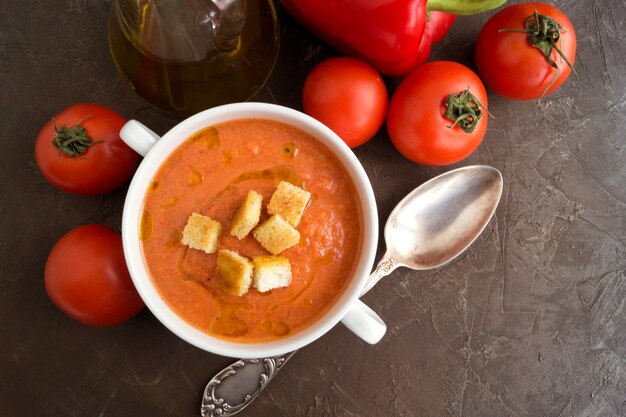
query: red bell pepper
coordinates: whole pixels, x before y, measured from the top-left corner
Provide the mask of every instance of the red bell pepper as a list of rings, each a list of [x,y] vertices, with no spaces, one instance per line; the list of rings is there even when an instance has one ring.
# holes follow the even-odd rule
[[[293,17],[323,40],[343,53],[358,57],[368,62],[383,74],[391,76],[403,76],[428,58],[431,44],[441,39],[449,29],[455,17],[450,14],[471,14],[501,5],[507,0],[427,0],[412,0],[281,0],[284,6]],[[430,19],[427,24],[427,8],[430,12]],[[435,9],[429,6],[435,3]]]
[[[437,11],[432,11],[430,14],[426,23],[425,29],[417,52],[412,63],[410,70],[427,61],[430,55],[432,45],[442,40],[450,29],[457,16],[455,15]]]

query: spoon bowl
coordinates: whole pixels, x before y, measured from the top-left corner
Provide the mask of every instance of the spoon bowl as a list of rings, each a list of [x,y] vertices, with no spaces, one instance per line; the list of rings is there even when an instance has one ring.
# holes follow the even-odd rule
[[[391,213],[386,223],[384,234],[387,251],[367,281],[362,291],[361,297],[379,281],[399,266],[403,266],[416,270],[428,270],[442,266],[459,256],[481,234],[495,212],[503,190],[503,180],[499,171],[491,166],[476,165],[456,169],[438,176],[417,187],[399,202]],[[362,320],[376,315],[369,307],[357,300],[358,309],[353,309],[342,319],[342,323],[351,330]]]
[[[500,172],[494,168],[487,166],[470,166],[448,172],[432,179],[413,190],[394,208],[387,221],[384,233],[388,256],[392,257],[398,266],[404,266],[417,270],[425,270],[440,267],[451,261],[469,247],[485,228],[496,209],[502,192],[503,182]]]

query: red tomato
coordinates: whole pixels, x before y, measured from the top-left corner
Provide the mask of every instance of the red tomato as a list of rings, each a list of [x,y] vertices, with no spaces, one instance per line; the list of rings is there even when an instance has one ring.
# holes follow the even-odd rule
[[[48,295],[57,307],[74,319],[84,324],[94,326],[110,326],[127,320],[143,309],[144,305],[133,284],[124,259],[121,235],[107,227],[98,225],[85,225],[72,230],[62,237],[54,246],[47,260],[45,268],[45,284]]]
[[[323,123],[341,137],[345,143],[352,148],[356,147],[366,142],[373,137],[383,124],[388,104],[387,90],[381,77],[373,67],[357,59],[340,57],[327,60],[314,67],[305,80],[303,91],[303,103],[305,112]]]
[[[439,61],[425,64],[419,67],[407,76],[400,84],[391,99],[387,120],[387,129],[394,146],[407,158],[418,163],[428,165],[447,165],[462,160],[473,152],[480,145],[486,130],[488,121],[487,106],[487,95],[484,87],[477,75],[468,68],[455,62]],[[476,119],[474,130],[470,133],[463,130],[459,124],[454,125],[454,121],[446,117],[447,108],[446,103],[451,94],[458,95],[468,89],[481,105],[469,105],[475,113],[480,108],[482,116]]]
[[[35,145],[35,158],[42,175],[53,185],[67,192],[86,195],[102,194],[114,190],[128,181],[136,169],[139,161],[139,156],[119,138],[119,131],[127,121],[117,113],[101,106],[92,104],[76,104],[64,110],[43,126],[37,137]],[[79,125],[84,127],[84,133],[92,139],[84,139],[84,153],[77,153],[81,150],[66,144],[63,148],[78,155],[70,157],[53,144],[55,137],[55,123],[59,139],[81,134]]]
[[[511,30],[525,30],[526,21],[530,17],[530,24],[536,21],[534,17],[535,11],[542,15],[548,16],[561,26],[561,31],[554,27],[552,34],[560,36],[557,45],[573,66],[575,60],[576,44],[576,36],[570,20],[556,7],[542,3],[522,3],[506,7],[489,19],[482,29],[477,40],[475,52],[476,65],[480,74],[486,85],[497,93],[508,98],[521,100],[536,99],[548,94],[560,87],[569,76],[571,68],[554,48],[549,55],[558,68],[552,67],[540,49],[532,46],[529,37],[526,33],[507,31]]]

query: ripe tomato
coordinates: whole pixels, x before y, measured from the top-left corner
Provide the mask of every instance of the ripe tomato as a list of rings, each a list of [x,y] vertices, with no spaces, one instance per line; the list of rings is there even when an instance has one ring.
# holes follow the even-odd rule
[[[56,306],[72,318],[84,324],[94,326],[108,326],[120,323],[132,317],[142,310],[144,305],[133,284],[124,259],[121,235],[107,227],[99,225],[85,225],[72,230],[62,237],[54,246],[47,260],[45,268],[45,284],[47,293]]]
[[[468,68],[455,62],[439,61],[422,65],[412,72],[401,82],[391,99],[387,120],[387,129],[394,146],[407,158],[418,163],[428,165],[447,165],[462,160],[474,151],[480,144],[486,131],[488,119],[487,108],[487,95],[484,87],[477,75]],[[455,95],[455,103],[451,103],[450,109],[458,108],[459,101],[469,98],[468,91],[476,99],[465,103],[465,109],[474,116],[461,120],[455,125],[455,121],[462,113],[451,114],[452,119],[445,116],[448,110],[447,103],[451,95]]]
[[[368,64],[357,59],[341,57],[327,60],[314,67],[305,80],[303,91],[303,103],[305,112],[323,123],[335,132],[351,149],[366,142],[373,137],[383,124],[388,104],[387,90],[381,77],[375,69]]]
[[[119,138],[119,131],[127,121],[117,113],[101,106],[92,104],[76,104],[64,110],[43,126],[37,137],[35,145],[35,156],[40,172],[51,184],[67,192],[86,195],[102,194],[114,190],[128,181],[136,169],[139,161],[139,156]],[[63,150],[53,144],[62,144]]]
[[[522,3],[506,7],[489,19],[482,29],[477,39],[475,53],[476,66],[486,85],[497,93],[508,98],[521,100],[536,99],[548,94],[560,87],[570,74],[571,69],[566,60],[559,55],[556,49],[548,46],[551,50],[548,55],[558,68],[554,68],[541,50],[533,46],[528,34],[523,32],[528,26],[536,24],[535,11],[540,15],[540,23],[546,23],[549,30],[548,35],[557,36],[556,45],[573,66],[575,60],[576,36],[570,20],[556,7],[542,3]],[[561,31],[555,26],[554,22],[561,26]],[[543,37],[542,31],[537,36]],[[546,40],[543,45],[548,45]]]

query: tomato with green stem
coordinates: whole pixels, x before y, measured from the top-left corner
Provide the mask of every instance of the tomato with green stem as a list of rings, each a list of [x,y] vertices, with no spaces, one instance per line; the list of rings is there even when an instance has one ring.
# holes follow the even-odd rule
[[[400,84],[394,93],[390,102],[387,120],[387,129],[394,146],[407,158],[417,163],[428,165],[448,165],[459,161],[470,155],[480,144],[485,134],[488,121],[487,107],[488,103],[486,91],[479,77],[468,68],[458,63],[445,61],[435,61],[421,66],[408,75]]]
[[[77,104],[67,108],[49,120],[39,132],[35,145],[35,158],[41,174],[53,185],[67,192],[86,195],[94,195],[106,193],[122,186],[131,178],[139,162],[139,155],[121,140],[118,133],[126,121],[121,115],[107,108],[93,104]]]
[[[572,23],[562,11],[552,5],[536,2],[511,5],[503,9],[489,19],[482,29],[476,42],[475,59],[478,71],[486,85],[498,94],[508,98],[520,100],[537,99],[549,94],[559,88],[565,81],[573,70],[576,48],[576,36]]]

